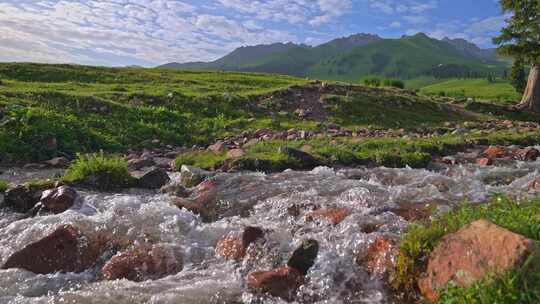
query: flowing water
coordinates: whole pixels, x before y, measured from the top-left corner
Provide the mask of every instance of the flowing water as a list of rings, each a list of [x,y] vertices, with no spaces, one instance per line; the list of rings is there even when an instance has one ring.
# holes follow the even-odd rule
[[[287,171],[276,174],[247,173],[241,174],[220,174],[216,178],[222,213],[221,219],[211,223],[203,223],[198,216],[173,206],[170,195],[132,189],[121,193],[102,193],[80,190],[76,206],[62,214],[29,218],[5,212],[0,214],[0,266],[14,252],[49,234],[61,224],[71,224],[87,235],[107,234],[120,246],[146,242],[176,246],[182,249],[184,268],[180,273],[160,279],[136,283],[125,280],[109,281],[99,280],[98,269],[90,269],[83,273],[38,275],[19,269],[0,270],[0,303],[113,303],[120,304],[153,303],[280,303],[284,300],[251,295],[245,288],[244,278],[250,271],[271,269],[284,263],[302,240],[310,238],[319,241],[319,254],[296,298],[299,303],[392,303],[392,299],[386,291],[381,277],[369,274],[354,262],[356,256],[363,253],[378,235],[399,236],[410,223],[390,211],[399,203],[437,203],[440,213],[463,201],[483,202],[493,193],[511,193],[516,196],[527,196],[527,186],[538,174],[540,162],[515,162],[503,167],[456,166],[436,171],[386,168],[337,170],[321,167],[308,172]],[[241,231],[246,226],[257,226],[266,230],[265,243],[257,245],[264,254],[238,262],[226,261],[215,256],[214,249],[218,240],[229,233]],[[344,207],[353,213],[335,227],[325,222],[307,220],[305,216],[293,217],[290,212],[292,206]],[[367,224],[375,228],[366,230]],[[116,252],[108,252],[109,257]],[[173,174],[172,179],[180,178]]]

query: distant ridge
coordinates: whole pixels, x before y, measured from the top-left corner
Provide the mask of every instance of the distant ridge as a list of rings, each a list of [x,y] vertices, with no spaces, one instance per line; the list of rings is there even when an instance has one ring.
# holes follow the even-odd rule
[[[240,47],[216,61],[208,62],[168,63],[158,67],[191,70],[218,70],[275,73],[295,76],[342,80],[355,80],[366,75],[378,75],[391,77],[410,78],[425,75],[440,77],[470,76],[502,73],[506,67],[506,63],[499,61],[493,49],[482,49],[474,44],[463,39],[446,39],[438,40],[421,33],[411,36],[404,36],[398,39],[384,39],[376,35],[360,33],[330,41],[314,47],[302,44],[284,43]]]

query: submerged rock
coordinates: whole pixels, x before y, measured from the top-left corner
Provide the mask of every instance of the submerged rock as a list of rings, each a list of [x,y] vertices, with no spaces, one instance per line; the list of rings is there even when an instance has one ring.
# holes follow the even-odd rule
[[[181,252],[179,248],[175,246],[166,246],[162,245],[146,246],[140,245],[117,254],[110,259],[104,266],[101,271],[103,277],[107,280],[125,279],[138,282],[150,279],[158,279],[170,275],[176,274],[182,270],[183,266],[183,260]]]
[[[73,188],[64,185],[59,187],[47,190],[42,193],[40,201],[45,209],[52,212],[56,214],[61,213],[72,207],[77,197],[77,192]]]
[[[531,266],[540,262],[540,246],[534,241],[495,225],[486,220],[479,220],[463,227],[459,231],[444,236],[438,245],[429,256],[426,272],[418,281],[418,285],[421,292],[428,300],[435,301],[438,297],[437,290],[445,287],[451,282],[458,287],[467,287],[491,274],[500,274],[518,267],[533,253],[534,259]]]
[[[314,264],[318,254],[319,246],[318,241],[310,239],[303,242],[293,253],[287,264],[288,267],[294,268],[304,275],[306,275],[308,271]]]
[[[248,247],[254,242],[264,237],[264,232],[261,228],[255,227],[246,227],[243,232],[239,235],[228,235],[219,240],[216,246],[216,254],[229,260],[239,260],[245,257]]]
[[[46,274],[58,272],[72,272],[79,273],[93,266],[100,254],[100,248],[94,244],[90,243],[76,228],[70,225],[65,225],[56,229],[54,232],[40,240],[30,244],[10,256],[1,269],[20,268],[39,274]]]
[[[159,189],[165,185],[170,182],[170,178],[165,170],[160,168],[156,168],[145,173],[140,177],[138,178],[137,183],[139,187],[147,189]]]
[[[348,209],[342,208],[329,208],[327,209],[320,209],[313,211],[307,215],[307,218],[313,220],[324,220],[330,223],[335,226],[342,222],[342,221],[352,213]]]
[[[386,274],[395,267],[395,258],[397,254],[397,240],[393,238],[385,236],[378,236],[375,240],[369,247],[365,255],[357,256],[356,263],[361,266],[364,266],[369,273]]]
[[[263,294],[267,294],[287,300],[292,300],[294,297],[298,288],[304,283],[304,276],[296,269],[288,266],[284,266],[270,271],[260,271],[249,274],[246,279],[246,283],[247,287],[251,292]]]

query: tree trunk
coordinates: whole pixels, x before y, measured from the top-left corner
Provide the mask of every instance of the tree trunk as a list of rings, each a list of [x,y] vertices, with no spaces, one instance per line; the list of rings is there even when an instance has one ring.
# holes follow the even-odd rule
[[[520,109],[526,110],[534,112],[540,112],[540,67],[537,65],[533,65],[530,72],[528,79],[527,86],[525,91],[521,103],[517,107]]]

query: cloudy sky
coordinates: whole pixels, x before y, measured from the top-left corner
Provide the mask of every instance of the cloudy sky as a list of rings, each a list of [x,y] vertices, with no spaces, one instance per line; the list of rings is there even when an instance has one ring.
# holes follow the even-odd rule
[[[490,38],[497,33],[504,21],[496,0],[180,0],[91,0],[87,1],[65,0],[0,0],[0,61],[64,62],[98,65],[135,65],[152,66],[168,62],[205,61],[216,59],[240,46],[288,41],[316,45],[334,38],[362,32],[379,34],[383,37],[397,37],[422,31],[435,38],[452,37],[466,38],[484,47],[491,47]]]

